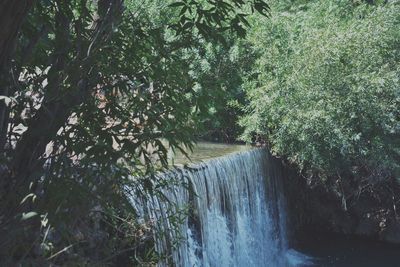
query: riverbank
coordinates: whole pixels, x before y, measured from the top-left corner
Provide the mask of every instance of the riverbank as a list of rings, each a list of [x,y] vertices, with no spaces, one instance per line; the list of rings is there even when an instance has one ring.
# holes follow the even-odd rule
[[[328,181],[324,183],[311,181],[299,174],[288,164],[282,163],[282,168],[285,173],[283,181],[284,185],[284,192],[287,203],[288,215],[290,234],[294,237],[293,240],[303,239],[304,233],[314,233],[312,232],[343,234],[362,238],[366,240],[379,241],[395,244],[400,244],[400,220],[398,207],[400,199],[400,187],[394,178],[382,180],[372,184],[364,184],[363,188],[350,177],[342,180]]]

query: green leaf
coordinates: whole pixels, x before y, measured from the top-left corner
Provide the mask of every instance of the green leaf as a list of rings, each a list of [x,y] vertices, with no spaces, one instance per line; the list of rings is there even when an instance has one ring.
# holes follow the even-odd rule
[[[16,103],[17,102],[15,98],[5,96],[1,95],[0,96],[0,101],[5,101],[3,102],[7,105],[5,106],[9,106],[12,102]]]
[[[32,212],[23,213],[22,216],[21,220],[24,221],[32,218],[38,215],[38,213],[36,212],[30,211]]]
[[[22,204],[28,199],[31,197],[32,197],[32,200],[33,202],[36,197],[37,196],[33,193],[31,193],[29,194],[23,198],[23,200],[19,203]]]
[[[175,2],[177,3],[173,3],[168,6],[170,7],[175,7],[186,6],[186,3],[182,2]]]

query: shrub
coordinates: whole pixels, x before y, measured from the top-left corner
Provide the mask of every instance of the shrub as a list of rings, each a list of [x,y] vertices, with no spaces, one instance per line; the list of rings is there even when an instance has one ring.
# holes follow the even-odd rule
[[[272,16],[271,20],[259,19],[255,22],[256,26],[249,39],[262,54],[254,71],[259,79],[247,81],[247,94],[250,104],[246,109],[247,115],[242,118],[240,123],[246,128],[243,138],[249,140],[254,133],[261,135],[271,147],[273,153],[285,157],[310,174],[317,174],[321,177],[348,175],[358,177],[399,177],[400,171],[400,113],[399,109],[400,97],[399,81],[400,77],[400,5],[398,1],[390,1],[385,4],[370,4],[347,1],[302,1],[298,4],[272,3]]]

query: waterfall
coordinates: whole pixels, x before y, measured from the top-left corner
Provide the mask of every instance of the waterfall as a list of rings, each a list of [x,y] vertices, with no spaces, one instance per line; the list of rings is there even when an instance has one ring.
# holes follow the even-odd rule
[[[162,194],[152,196],[146,203],[147,210],[145,212],[155,223],[157,235],[156,249],[159,253],[172,256],[161,261],[160,266],[223,266],[287,266],[296,261],[293,257],[299,257],[294,253],[289,253],[286,233],[284,201],[282,190],[280,169],[276,167],[270,154],[264,149],[254,149],[247,151],[228,155],[184,168],[179,168],[160,175],[161,179],[168,181],[187,181],[182,184],[178,183],[168,189],[163,189]]]

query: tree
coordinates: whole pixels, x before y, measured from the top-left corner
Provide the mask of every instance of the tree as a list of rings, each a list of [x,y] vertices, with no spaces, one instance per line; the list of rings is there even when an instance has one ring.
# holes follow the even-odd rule
[[[393,195],[395,178],[399,177],[399,140],[399,58],[399,6],[397,2],[380,3],[373,5],[348,1],[339,1],[334,3],[322,1],[294,4],[276,3],[272,6],[279,10],[272,19],[266,23],[261,20],[249,39],[261,54],[254,70],[258,78],[248,82],[247,93],[250,104],[247,108],[247,115],[241,120],[246,129],[245,137],[250,138],[255,133],[263,137],[275,154],[285,158],[300,168],[311,183],[328,184],[327,188],[338,193],[343,198],[343,202],[357,200],[361,193],[370,193],[377,203],[386,199],[389,203],[398,196]],[[383,184],[383,194],[377,197],[373,189]]]
[[[202,109],[198,124],[200,128],[199,134],[202,140],[206,140],[233,143],[238,140],[243,129],[238,126],[238,117],[243,114],[241,107],[245,105],[245,95],[243,85],[248,75],[251,71],[257,57],[249,43],[244,40],[238,40],[234,37],[227,41],[228,45],[215,45],[211,43],[206,43],[198,49],[197,57],[190,65],[190,73],[194,80],[195,93],[194,98],[206,103],[200,106]]]
[[[7,90],[7,76],[8,70],[13,53],[15,43],[19,29],[31,6],[34,1],[23,1],[18,3],[14,1],[9,1],[5,0],[1,3],[0,16],[1,16],[0,25],[2,26],[0,34],[0,96],[6,96],[9,94]],[[0,137],[0,147],[4,147],[4,137],[7,131],[7,119],[8,115],[6,105],[0,100]]]
[[[55,1],[29,2],[19,6],[6,1],[15,14],[13,27],[5,34],[7,42],[2,43],[2,61],[6,62],[1,74],[3,87],[2,96],[0,139],[1,212],[2,260],[7,258],[19,261],[28,255],[41,259],[47,255],[53,260],[58,249],[71,246],[72,240],[79,243],[83,242],[73,233],[76,223],[89,225],[94,220],[93,207],[101,206],[101,211],[115,231],[114,219],[133,211],[126,196],[126,185],[152,193],[156,186],[151,174],[157,168],[153,158],[159,158],[165,168],[167,151],[162,138],[173,148],[180,148],[182,143],[189,146],[193,140],[193,125],[196,117],[192,112],[195,99],[188,99],[185,93],[192,90],[193,81],[186,69],[187,63],[193,58],[190,51],[199,39],[224,43],[224,31],[234,32],[242,37],[248,22],[243,11],[265,13],[269,8],[262,0],[200,1],[169,2],[108,0],[88,1]],[[50,230],[63,235],[63,240],[54,245],[54,240],[40,244],[37,240],[45,240]],[[92,248],[92,256],[98,261],[102,255]],[[10,20],[3,19],[0,25],[3,30]],[[132,174],[141,175],[141,179],[131,180]],[[71,214],[82,216],[80,220],[71,218]],[[154,12],[155,17],[140,16]],[[16,40],[18,30],[23,20],[22,28]],[[164,7],[157,13],[157,5]],[[32,248],[39,245],[39,253]],[[15,43],[15,49],[10,48]]]

